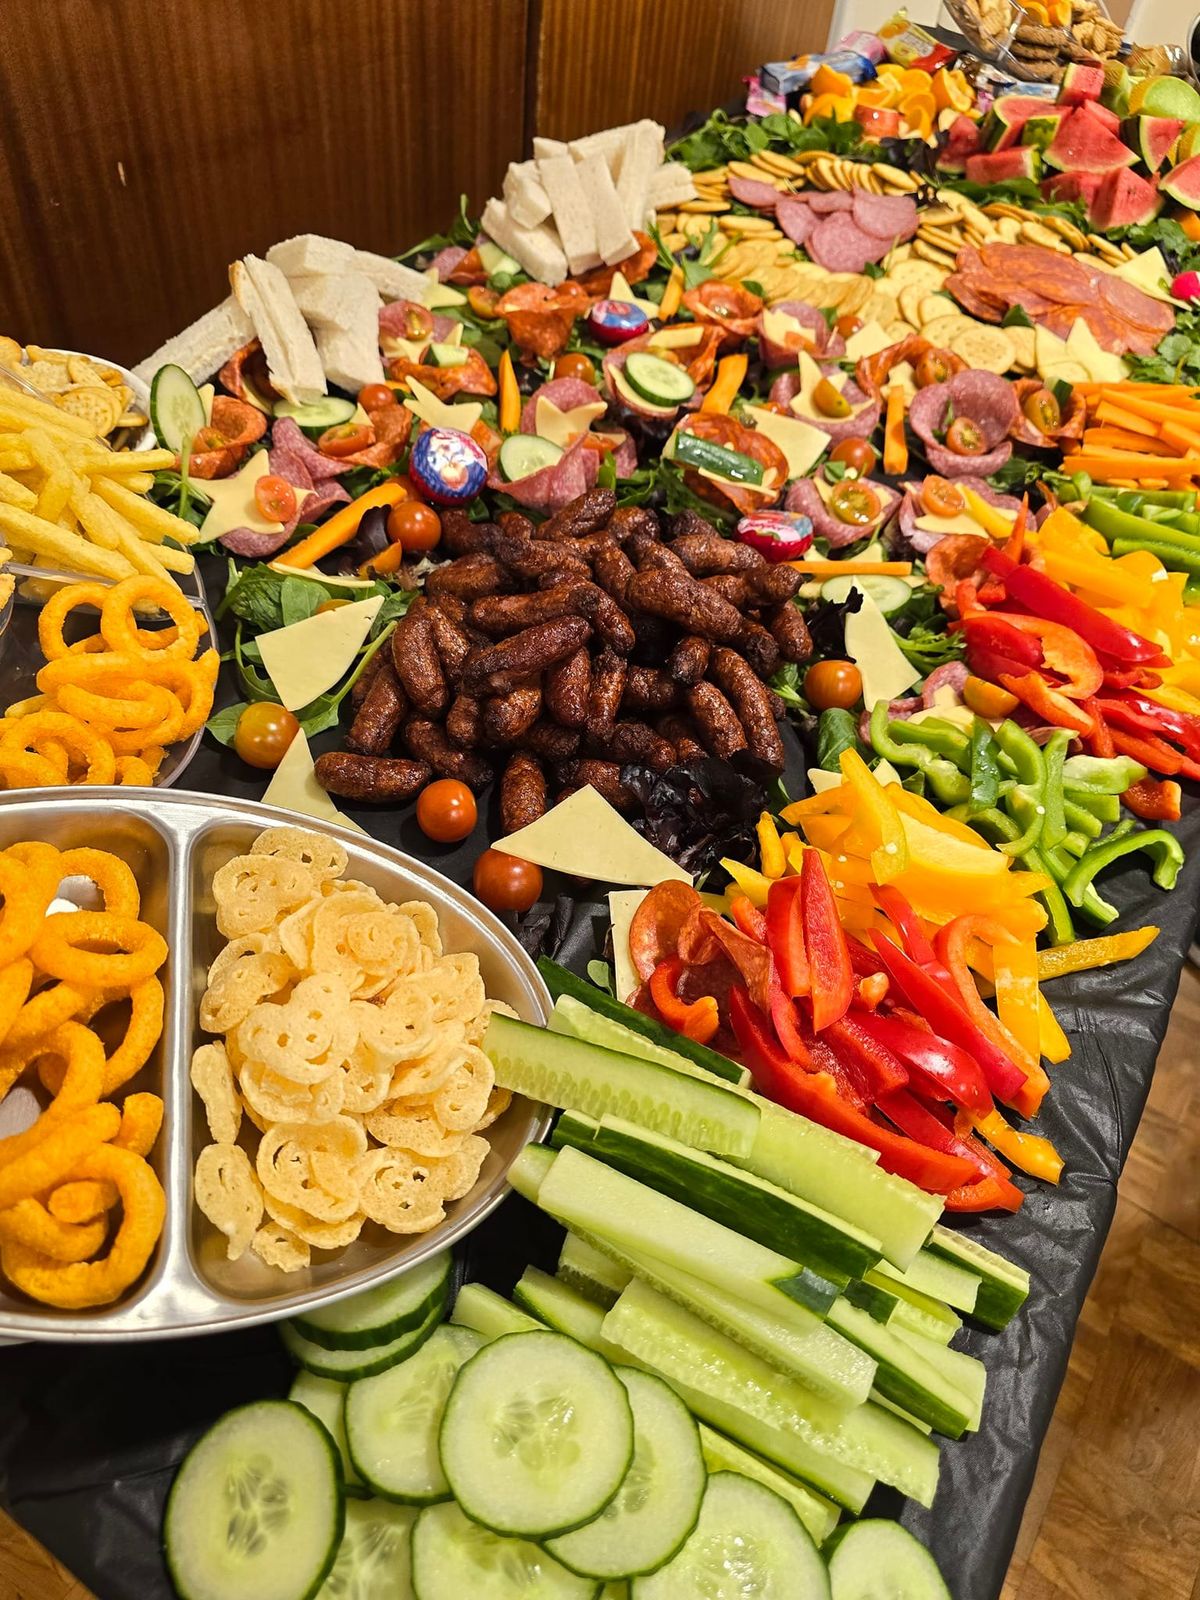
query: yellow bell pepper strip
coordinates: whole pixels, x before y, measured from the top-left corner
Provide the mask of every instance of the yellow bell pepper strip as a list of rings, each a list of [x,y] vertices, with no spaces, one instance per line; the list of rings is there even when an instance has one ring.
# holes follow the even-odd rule
[[[742,352],[722,358],[719,364],[716,376],[701,404],[700,410],[706,413],[727,414],[745,378],[748,365],[748,357]]]
[[[1012,535],[1014,526],[1013,520],[983,499],[978,493],[966,487],[963,492],[969,514],[972,518],[988,536],[997,541],[1006,540]]]
[[[1124,933],[1093,938],[1043,950],[1038,953],[1038,979],[1043,982],[1055,977],[1102,967],[1135,958],[1153,943],[1161,930],[1156,926],[1149,925]]]
[[[1043,1137],[1014,1129],[997,1109],[984,1115],[972,1114],[969,1119],[974,1128],[1003,1156],[1022,1171],[1053,1184],[1058,1183],[1064,1164],[1063,1160],[1052,1143]]]
[[[519,431],[522,402],[510,351],[505,348],[498,363],[498,384],[499,390],[498,413],[498,424],[501,432],[507,435]]]
[[[787,860],[777,827],[769,811],[762,811],[756,827],[756,832],[759,848],[761,873],[767,878],[773,880],[783,877],[787,869]]]
[[[720,863],[742,893],[746,895],[754,906],[760,909],[765,908],[770,887],[772,880],[759,871],[731,858],[722,858]]]
[[[283,558],[290,567],[308,568],[354,537],[366,512],[380,506],[394,506],[409,498],[409,489],[396,477],[367,491],[338,511],[298,544],[289,549]]]
[[[658,309],[659,320],[664,323],[674,317],[679,310],[684,290],[684,275],[681,267],[677,265],[670,272]]]
[[[1039,1042],[1037,967],[1036,948],[1032,941],[1011,941],[993,946],[993,955],[997,1008],[1000,1023],[1016,1041],[1029,1061],[1037,1061],[1040,1055]]]
[[[870,859],[877,883],[886,883],[903,871],[908,861],[908,846],[901,818],[890,798],[888,789],[878,783],[857,751],[849,749],[842,752],[839,763],[843,779],[850,787],[863,811],[866,824],[877,828],[881,843],[871,851]]]
[[[1039,992],[1038,999],[1038,1020],[1039,1024],[1038,1047],[1041,1055],[1055,1065],[1067,1060],[1071,1053],[1070,1043],[1044,995]]]

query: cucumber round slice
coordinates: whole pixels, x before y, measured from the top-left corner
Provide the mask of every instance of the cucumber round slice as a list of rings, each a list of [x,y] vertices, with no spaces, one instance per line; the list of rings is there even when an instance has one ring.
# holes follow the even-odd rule
[[[913,590],[903,579],[881,575],[849,576],[828,578],[821,586],[821,599],[840,604],[847,600],[855,586],[859,586],[874,599],[885,616],[901,610],[912,598]]]
[[[302,1369],[295,1377],[287,1398],[294,1403],[302,1406],[327,1428],[338,1450],[343,1472],[345,1492],[349,1495],[364,1496],[368,1493],[350,1458],[344,1418],[344,1403],[347,1386],[330,1379],[319,1377]]]
[[[566,1533],[598,1516],[620,1488],[633,1454],[633,1417],[627,1393],[609,1363],[564,1334],[548,1331],[510,1334],[487,1345],[462,1367],[446,1405],[440,1435],[441,1461],[452,1491],[468,1516],[497,1532],[540,1538]]]
[[[340,1464],[329,1432],[302,1407],[286,1400],[251,1403],[227,1413],[193,1446],[178,1471],[168,1498],[164,1523],[165,1555],[174,1586],[182,1600],[311,1600],[332,1568],[342,1539],[344,1519]]]
[[[505,438],[500,448],[498,460],[502,476],[507,481],[516,481],[553,466],[562,458],[563,450],[552,442],[534,435],[517,433]]]
[[[438,1436],[445,1403],[461,1366],[485,1343],[479,1334],[462,1327],[442,1326],[407,1360],[378,1375],[355,1382],[346,1393],[345,1424],[351,1457],[359,1473],[376,1494],[400,1502],[423,1504],[449,1497],[449,1487],[439,1459]]]
[[[423,1323],[435,1307],[443,1308],[448,1298],[453,1261],[448,1250],[431,1257],[388,1282],[292,1319],[292,1324],[304,1338],[329,1350],[356,1350],[386,1344]]]
[[[412,1508],[373,1498],[347,1502],[345,1531],[335,1564],[315,1600],[413,1600],[410,1545],[412,1527],[418,1513]]]
[[[273,415],[277,418],[292,418],[304,430],[321,430],[350,421],[356,412],[357,406],[355,401],[335,396],[326,396],[310,403],[281,400],[274,404]]]
[[[719,1472],[710,1477],[697,1525],[675,1558],[655,1574],[633,1580],[632,1600],[694,1600],[697,1595],[711,1596],[713,1600],[737,1600],[752,1594],[756,1600],[830,1600],[829,1578],[818,1551],[790,1505],[766,1486],[735,1473]]]
[[[422,1323],[388,1343],[363,1350],[328,1350],[305,1338],[294,1325],[286,1321],[279,1323],[280,1335],[289,1354],[297,1364],[315,1375],[347,1383],[379,1373],[411,1356],[432,1334],[442,1319],[443,1306],[436,1304]]]
[[[470,1521],[452,1501],[425,1508],[418,1516],[412,1534],[412,1584],[418,1600],[524,1600],[593,1600],[597,1587],[593,1581],[571,1574],[541,1547],[524,1540],[500,1536]]]
[[[677,407],[687,402],[695,394],[695,384],[684,367],[643,351],[634,351],[626,358],[622,370],[629,384],[639,396],[657,407]]]
[[[548,1542],[549,1551],[572,1570],[586,1576],[608,1580],[655,1571],[671,1559],[694,1528],[704,1496],[707,1477],[697,1426],[680,1398],[659,1378],[630,1368],[618,1367],[616,1373],[628,1392],[634,1423],[634,1451],[632,1461],[616,1495],[597,1519],[574,1532]]]
[[[162,446],[179,454],[198,431],[206,425],[205,407],[197,387],[187,373],[180,366],[169,364],[157,370],[152,381],[150,403],[150,419],[155,434]]]
[[[825,1546],[833,1600],[950,1600],[950,1593],[930,1552],[896,1521],[869,1519],[844,1526],[833,1534]]]

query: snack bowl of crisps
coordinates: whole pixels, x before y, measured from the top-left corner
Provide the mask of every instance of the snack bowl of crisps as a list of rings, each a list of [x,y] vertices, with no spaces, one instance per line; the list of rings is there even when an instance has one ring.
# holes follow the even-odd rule
[[[11,374],[28,391],[46,399],[66,413],[84,418],[93,426],[97,436],[106,439],[114,449],[137,449],[154,440],[149,425],[149,388],[134,372],[106,359],[71,350],[49,349],[34,345],[23,346],[12,337],[0,336],[0,368]]]
[[[143,1163],[162,1187],[163,1210],[131,1189],[131,1235],[123,1244],[121,1199],[108,1190],[109,1212],[80,1222],[100,1185],[88,1175],[126,1157],[66,1150],[55,1169],[28,1177],[51,1210],[36,1274],[6,1240],[6,1146],[0,1143],[0,1337],[107,1340],[192,1334],[291,1316],[390,1279],[452,1245],[486,1217],[507,1193],[506,1174],[522,1148],[548,1131],[549,1111],[498,1090],[481,1043],[494,1007],[544,1024],[550,1000],[535,967],[510,933],[468,893],[421,862],[342,826],[314,823],[277,808],[197,794],[98,788],[15,797],[0,810],[0,878],[25,864],[6,865],[10,848],[102,849],[120,858],[125,871],[73,855],[71,880],[54,888],[64,901],[90,908],[137,884],[139,918],[162,939],[160,1033],[146,994],[100,1007],[98,993],[79,1002],[77,1019],[96,1009],[108,1058],[145,1061],[112,1095],[116,1110],[90,1106],[91,1136],[116,1141],[130,1095],[144,1121],[151,1095],[161,1100],[162,1130]],[[0,1136],[21,1132],[50,1109],[41,1075],[70,1087],[56,1061],[12,1054],[0,1035]],[[77,1255],[87,1244],[99,1263],[119,1253],[111,1297],[100,1300],[57,1277],[46,1248]],[[120,973],[100,969],[102,934],[83,925],[77,942],[87,979],[118,991]],[[145,965],[159,949],[139,930],[127,960]],[[0,962],[0,1031],[5,1022],[5,968]],[[0,957],[6,953],[7,899],[0,917]],[[99,1242],[65,1230],[67,1224],[105,1235]]]

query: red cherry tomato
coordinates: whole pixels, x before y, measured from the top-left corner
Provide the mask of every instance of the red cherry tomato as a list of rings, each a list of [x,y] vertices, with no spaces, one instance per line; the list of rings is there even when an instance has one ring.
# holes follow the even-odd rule
[[[835,331],[844,338],[849,338],[863,327],[862,319],[853,314],[845,314],[837,318],[835,324]]]
[[[239,757],[250,766],[265,770],[273,770],[278,766],[299,729],[298,721],[291,711],[276,703],[263,701],[252,703],[243,710],[236,725],[234,739],[234,748]]]
[[[297,512],[297,497],[293,487],[284,477],[269,475],[257,480],[254,489],[254,499],[261,516],[268,521],[287,523]]]
[[[477,805],[471,790],[461,781],[450,779],[441,779],[428,784],[417,799],[416,815],[418,824],[427,837],[439,843],[452,843],[460,841],[472,832],[477,820]]]
[[[405,555],[426,552],[436,548],[440,541],[442,531],[440,517],[435,509],[418,501],[404,501],[393,507],[388,516],[387,529],[389,539],[402,547]]]
[[[932,349],[920,357],[916,366],[914,376],[918,388],[923,388],[932,384],[944,382],[964,368],[965,363],[951,352],[943,349]]]
[[[554,378],[575,378],[591,384],[595,384],[596,374],[593,362],[583,352],[570,352],[559,356],[554,365],[553,374]]]
[[[849,469],[856,471],[861,479],[869,476],[875,468],[877,461],[877,454],[867,440],[859,438],[849,438],[838,442],[830,452],[830,459],[842,463]]]
[[[373,431],[369,426],[360,423],[349,422],[333,426],[322,433],[318,441],[318,448],[322,454],[336,458],[344,458],[368,447],[374,442]]]
[[[962,488],[950,481],[935,474],[925,478],[920,491],[920,499],[925,512],[933,516],[952,517],[964,511],[966,503]]]
[[[1062,413],[1060,404],[1054,394],[1046,388],[1040,388],[1030,394],[1023,402],[1022,410],[1026,418],[1044,434],[1053,434],[1058,430],[1062,421]]]
[[[855,480],[845,479],[834,488],[828,503],[830,511],[837,520],[848,525],[866,527],[878,519],[882,508],[878,494],[868,485]]]
[[[540,867],[489,847],[477,860],[473,872],[473,891],[484,905],[496,912],[508,910],[524,913],[535,904],[542,892],[543,876]]]
[[[946,433],[945,442],[946,446],[952,453],[962,456],[979,456],[984,454],[986,449],[983,433],[977,424],[967,417],[957,417],[951,423]]]
[[[826,660],[809,667],[804,680],[804,694],[813,708],[818,711],[836,708],[849,710],[855,706],[862,696],[862,679],[860,670],[854,663],[842,660]]]
[[[362,408],[369,413],[395,405],[397,400],[395,391],[386,383],[373,383],[365,386],[359,392],[358,401]]]

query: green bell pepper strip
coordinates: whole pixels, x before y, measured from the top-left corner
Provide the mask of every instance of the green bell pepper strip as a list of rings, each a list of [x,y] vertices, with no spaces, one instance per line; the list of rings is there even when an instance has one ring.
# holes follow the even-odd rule
[[[914,743],[954,761],[956,765],[965,766],[969,759],[970,745],[968,736],[960,729],[941,719],[928,718],[920,722],[896,721],[889,723],[889,736],[904,743]]]
[[[1040,791],[1045,779],[1045,763],[1041,748],[1036,743],[1019,725],[1011,720],[1005,720],[996,730],[996,737],[1001,749],[1012,761],[1016,775],[1023,785]]]
[[[1090,839],[1098,839],[1103,830],[1103,821],[1089,809],[1063,796],[1063,812],[1065,825],[1072,832],[1083,835]]]
[[[1091,838],[1081,832],[1068,831],[1058,843],[1057,848],[1078,859],[1083,855],[1093,842]]]
[[[1040,788],[1032,792],[1022,786],[1017,786],[1006,798],[1006,809],[1019,830],[1016,838],[1002,842],[997,847],[1003,854],[1019,857],[1042,842],[1045,818],[1045,808],[1042,802]]]
[[[1077,800],[1087,794],[1120,795],[1147,775],[1147,769],[1140,763],[1126,756],[1104,758],[1077,754],[1068,758],[1063,765],[1063,780],[1066,793]]]
[[[1169,570],[1185,572],[1192,579],[1200,577],[1200,539],[1195,540],[1196,549],[1188,548],[1166,538],[1139,538],[1135,539],[1129,538],[1119,538],[1113,541],[1111,548],[1113,556],[1117,558],[1134,553],[1145,552],[1152,554]]]
[[[1141,851],[1148,853],[1154,861],[1153,882],[1164,890],[1173,890],[1184,861],[1184,852],[1175,837],[1164,829],[1149,829],[1125,834],[1119,837],[1110,836],[1090,848],[1074,867],[1063,884],[1063,892],[1073,905],[1082,906],[1087,892],[1097,874],[1122,857]],[[1111,922],[1119,916],[1118,908],[1100,898],[1099,906],[1103,908],[1103,922]]]
[[[1064,809],[1070,825],[1076,827],[1086,826],[1079,820],[1082,815],[1090,816],[1102,829],[1104,824],[1116,823],[1120,817],[1120,800],[1118,796],[1068,787],[1064,789]]]
[[[939,801],[948,806],[968,800],[970,789],[969,781],[953,762],[918,743],[902,742],[896,731],[902,735],[907,724],[889,720],[887,702],[879,701],[873,709],[870,721],[871,744],[876,754],[890,761],[893,765],[915,767]]]
[[[996,805],[1001,794],[1001,777],[998,746],[989,724],[977,716],[973,726],[970,743],[970,791],[969,806],[972,811],[985,810]]]
[[[1052,942],[1055,946],[1072,943],[1077,938],[1069,908],[1060,890],[1055,872],[1041,852],[1035,848],[1026,851],[1020,859],[1023,867],[1050,880],[1046,888],[1038,893],[1048,915],[1048,931]],[[974,814],[968,806],[959,806],[947,812],[949,818],[962,822],[989,836],[993,834],[1003,841],[1011,842],[1017,838],[1020,830],[1012,819],[994,807]]]
[[[1071,736],[1068,730],[1060,729],[1050,736],[1042,750],[1045,776],[1042,794],[1042,803],[1044,810],[1042,837],[1047,845],[1052,846],[1061,842],[1069,831],[1065,815],[1065,799],[1063,785],[1063,768]]]

